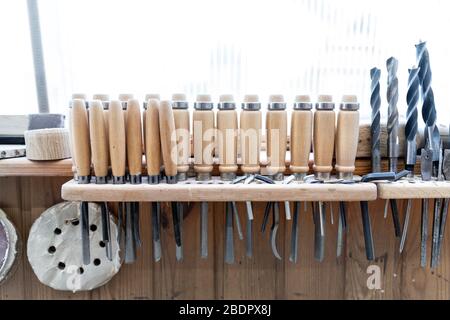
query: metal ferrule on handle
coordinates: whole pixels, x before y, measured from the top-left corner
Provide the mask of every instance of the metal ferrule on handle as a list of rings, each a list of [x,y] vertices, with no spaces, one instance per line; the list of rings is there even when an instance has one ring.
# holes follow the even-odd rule
[[[194,105],[194,109],[197,110],[213,110],[214,106],[214,103],[210,102],[195,102]]]
[[[257,102],[252,102],[250,103],[242,103],[242,108],[243,110],[252,111],[259,111],[261,108],[261,103]]]
[[[269,103],[268,108],[269,111],[286,110],[287,104],[283,102],[271,102],[273,103]]]

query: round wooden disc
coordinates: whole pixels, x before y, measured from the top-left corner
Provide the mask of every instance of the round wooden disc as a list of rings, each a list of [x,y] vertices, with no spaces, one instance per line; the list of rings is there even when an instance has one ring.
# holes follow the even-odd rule
[[[74,292],[92,290],[107,283],[120,270],[121,262],[119,253],[120,249],[117,240],[117,227],[111,216],[110,222],[112,249],[112,261],[107,260],[105,246],[102,240],[102,231],[100,205],[89,203],[90,245],[91,264],[84,265],[82,259],[81,234],[80,211],[80,202],[63,202],[48,209],[35,221],[30,231],[28,241],[27,256],[35,274],[42,283],[54,289]]]
[[[8,219],[5,213],[0,209],[0,283],[6,280],[12,271],[16,261],[16,258],[19,252],[19,248],[20,244],[18,235],[15,226]]]

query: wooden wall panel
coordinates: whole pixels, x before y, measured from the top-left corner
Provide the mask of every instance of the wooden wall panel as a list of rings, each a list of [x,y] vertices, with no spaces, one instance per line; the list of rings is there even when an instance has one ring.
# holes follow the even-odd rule
[[[399,239],[394,238],[391,214],[384,220],[384,200],[369,203],[375,240],[376,262],[366,261],[359,203],[348,203],[349,228],[344,256],[336,259],[337,215],[337,203],[334,203],[334,226],[330,222],[330,212],[327,208],[326,252],[324,263],[314,261],[314,243],[312,214],[310,203],[305,213],[302,207],[299,223],[299,260],[296,265],[289,262],[290,237],[292,221],[284,221],[284,207],[280,208],[281,221],[278,237],[278,248],[284,259],[280,262],[273,257],[269,243],[270,221],[265,234],[259,232],[266,203],[254,203],[254,256],[249,260],[245,255],[245,241],[239,240],[236,233],[234,239],[236,262],[233,266],[224,263],[225,208],[223,203],[211,203],[209,207],[209,255],[207,259],[200,259],[200,233],[199,204],[194,204],[185,213],[183,228],[184,240],[184,262],[176,262],[171,211],[168,203],[162,203],[163,231],[162,235],[163,255],[161,262],[155,264],[152,251],[150,205],[146,203],[141,204],[141,232],[144,242],[138,253],[138,260],[135,264],[123,266],[118,275],[106,285],[94,291],[74,294],[67,292],[58,292],[39,283],[26,258],[26,240],[33,221],[47,208],[61,201],[60,196],[60,186],[70,178],[54,177],[1,177],[0,182],[0,206],[16,225],[21,235],[23,246],[17,269],[10,279],[0,287],[0,299],[450,299],[450,238],[445,237],[440,266],[436,270],[422,269],[419,263],[420,221],[421,208],[419,200],[414,200],[409,232],[404,252],[399,255]],[[381,290],[369,290],[366,284],[368,277],[366,270],[371,265],[378,265],[381,271]],[[245,203],[237,203],[244,233],[246,218]],[[398,200],[402,220],[407,201]],[[430,201],[430,217],[433,205]],[[430,254],[431,241],[427,246]]]

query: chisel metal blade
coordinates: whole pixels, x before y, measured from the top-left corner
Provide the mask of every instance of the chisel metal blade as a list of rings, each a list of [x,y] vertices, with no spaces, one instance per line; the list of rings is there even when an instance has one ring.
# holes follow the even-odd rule
[[[201,202],[201,217],[200,221],[201,227],[201,236],[200,240],[201,258],[206,259],[208,256],[208,203],[206,202]]]
[[[440,225],[438,249],[437,252],[437,265],[439,265],[441,250],[442,250],[443,238],[444,238],[446,222],[448,214],[449,204],[450,199],[446,198],[444,201],[442,209]]]
[[[140,235],[140,214],[139,210],[140,210],[139,206],[139,202],[132,202],[131,205],[131,209],[133,225],[133,239],[135,242],[135,246],[137,247],[141,247],[142,243]]]
[[[436,268],[437,266],[437,259],[438,249],[440,225],[441,217],[440,218],[441,208],[441,203],[442,199],[435,199],[434,206],[433,220],[432,231],[432,245],[431,268]]]
[[[273,222],[270,235],[270,242],[273,254],[277,259],[282,260],[282,259],[278,251],[276,243],[276,239],[279,226],[279,206],[278,202],[274,202],[276,203],[273,203]]]
[[[412,201],[413,200],[409,199],[407,201],[407,206],[406,210],[404,223],[403,227],[402,234],[399,251],[401,253],[403,252],[406,240],[409,224],[410,217],[411,211]]]
[[[184,259],[183,238],[183,226],[184,212],[182,203],[178,202],[176,203],[178,210],[177,209],[178,221],[178,225],[180,240],[180,246],[176,245],[176,257],[177,261],[181,261]]]
[[[89,223],[89,206],[88,202],[82,202],[81,205],[81,214],[80,218],[81,222],[81,232],[82,248],[83,264],[85,265],[89,265],[90,263],[90,249],[89,228],[90,228]]]
[[[243,240],[244,238],[243,234],[240,220],[239,215],[236,204],[236,202],[231,202],[233,214],[234,214],[234,218],[238,235],[239,240]]]
[[[368,206],[368,202],[366,201],[362,201],[360,202],[361,210],[362,220],[364,236],[365,243],[365,247],[367,260],[372,261],[374,260],[374,248],[372,232],[369,211]]]
[[[106,253],[106,255],[109,261],[112,261],[112,250],[111,237],[110,220],[110,216],[109,211],[105,202],[101,202],[103,203],[100,203],[101,212],[102,230],[102,238],[105,245]]]
[[[294,263],[297,263],[298,259],[298,222],[300,211],[301,203],[299,202],[295,202],[294,205],[294,213],[292,222],[291,241],[291,250],[289,260]]]
[[[265,208],[265,210],[263,220],[261,227],[261,232],[263,233],[265,232],[269,217],[270,213],[272,209],[273,204],[272,202],[268,202]]]
[[[152,207],[152,233],[153,247],[153,251],[154,261],[157,262],[161,260],[161,250],[160,229],[160,225],[159,212],[158,203],[153,202],[151,205]]]
[[[401,235],[401,229],[399,215],[398,210],[397,203],[396,199],[390,199],[389,201],[390,203],[392,216],[393,220],[395,235],[396,237],[400,237]]]
[[[228,264],[233,264],[234,262],[234,249],[233,228],[233,218],[232,207],[230,202],[226,202],[226,224],[225,255],[225,262]]]
[[[338,227],[337,240],[337,244],[336,255],[338,258],[342,256],[343,247],[344,229],[344,222],[341,214],[339,214],[338,221]]]
[[[422,199],[422,206],[421,227],[421,245],[420,250],[421,248],[420,255],[421,267],[424,268],[426,267],[427,248],[428,234],[428,199]]]
[[[125,260],[126,265],[132,263],[136,260],[136,246],[135,248],[136,243],[134,237],[134,230],[133,226],[134,224],[132,210],[132,205],[129,201],[125,205]]]
[[[123,221],[124,209],[124,205],[121,201],[118,205],[118,231],[117,240],[120,246],[122,243]]]
[[[316,212],[315,236],[315,259],[320,262],[322,262],[324,258],[325,244],[325,210],[324,206],[322,202],[318,202],[318,212]]]

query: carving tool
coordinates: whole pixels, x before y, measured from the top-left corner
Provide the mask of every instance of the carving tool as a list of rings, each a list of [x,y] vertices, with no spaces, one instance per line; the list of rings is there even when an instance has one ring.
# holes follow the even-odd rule
[[[160,95],[158,94],[146,94],[145,99],[143,103],[142,125],[143,132],[144,132],[143,136],[144,146],[144,153],[145,151],[145,139],[146,121],[146,116],[148,101],[151,99],[160,100]]]
[[[414,167],[416,163],[416,158],[417,150],[416,139],[418,128],[418,112],[417,107],[420,94],[420,84],[418,76],[420,69],[414,67],[409,70],[408,86],[407,95],[407,120],[405,128],[405,135],[407,140],[406,161],[406,170],[410,171],[409,177],[414,179]],[[412,205],[412,199],[408,199],[407,204],[404,223],[402,232],[402,236],[399,250],[400,254],[403,251],[407,235]]]
[[[242,104],[242,110],[240,114],[240,134],[241,158],[242,162],[241,169],[245,175],[259,174],[260,170],[260,160],[261,138],[262,119],[261,108],[261,104],[257,95],[246,95]],[[248,257],[252,257],[253,223],[253,210],[251,201],[246,201],[247,216],[246,233],[246,254]],[[246,181],[246,183],[250,183],[252,181]]]
[[[397,104],[398,100],[398,80],[397,76],[398,64],[398,60],[392,57],[387,60],[386,64],[388,73],[387,97],[388,105],[388,119],[387,123],[388,139],[389,172],[397,172],[398,151],[399,147],[398,134],[398,125],[399,125]],[[401,229],[398,211],[397,203],[395,199],[389,199],[390,203],[395,233],[396,238],[401,236]]]
[[[146,121],[145,132],[145,153],[147,166],[148,184],[155,185],[160,183],[161,159],[162,158],[161,151],[160,129],[159,124],[159,108],[160,102],[156,99],[151,99],[147,101]],[[158,262],[161,258],[161,241],[160,237],[161,233],[160,227],[161,221],[161,208],[159,202],[152,202],[152,228],[153,252],[154,260]]]
[[[290,142],[291,160],[290,170],[293,172],[296,178],[297,182],[303,182],[309,170],[309,158],[311,150],[312,138],[313,115],[312,110],[313,105],[309,96],[307,95],[300,95],[295,98],[294,109],[292,113]],[[292,228],[291,245],[290,261],[296,263],[297,261],[297,257],[298,222],[301,203],[297,201],[294,205],[294,212]]]
[[[353,181],[353,173],[355,169],[355,162],[359,137],[359,110],[360,106],[356,96],[348,95],[343,96],[337,121],[336,142],[336,163],[335,168],[338,174],[338,179],[341,179],[345,181]],[[344,222],[346,218],[345,206],[341,200],[342,205],[340,205],[340,216],[338,226],[338,233],[337,254],[338,258],[341,255],[343,246]],[[370,231],[364,230],[365,233]]]
[[[73,119],[73,100],[78,99],[85,101],[87,110],[88,108],[87,99],[87,95],[82,93],[74,93],[73,95],[72,93],[72,98],[69,103],[69,113],[68,117],[69,119],[68,123],[70,135],[69,137],[70,139],[70,144],[72,160],[72,171],[74,174],[74,181],[78,181],[77,171],[76,166],[76,156],[74,148],[74,140]]]
[[[113,179],[113,184],[125,184],[126,164],[126,134],[123,105],[120,101],[114,100],[110,102],[109,111],[109,149]],[[126,226],[125,233],[125,260],[127,264],[135,260],[135,253],[134,242],[131,237],[130,210],[129,204],[121,203],[119,206],[121,212],[125,214],[125,222]]]
[[[84,100],[80,99],[74,99],[72,102],[72,130],[74,154],[76,155],[76,169],[78,180],[78,184],[90,184],[90,174],[91,158],[89,126],[87,110],[87,106]],[[82,248],[83,262],[86,266],[90,264],[90,251],[89,228],[89,221],[88,202],[81,202],[80,211]]]
[[[142,183],[142,131],[141,120],[140,105],[138,99],[130,99],[127,103],[126,135],[127,157],[130,184],[135,185]],[[130,205],[132,211],[130,212],[132,225],[132,237],[136,246],[141,247],[141,243],[139,225],[139,202],[132,202]]]
[[[175,121],[171,101],[161,101],[160,105],[159,114],[160,133],[162,156],[167,184],[177,184],[177,151]],[[179,216],[178,211],[178,205],[175,201],[171,203],[172,211],[172,217],[173,221],[176,246],[177,259],[178,261],[182,260],[183,255],[181,250],[182,244]]]
[[[445,232],[446,221],[447,219],[450,199],[446,198],[445,200],[444,198],[444,203],[442,208],[440,225],[439,232],[439,239],[437,257],[437,265],[439,264],[440,258],[440,254],[442,249],[443,239]],[[448,149],[444,151],[443,168],[443,174],[446,181],[450,181],[450,149],[449,151]]]
[[[96,184],[102,185],[107,184],[109,153],[109,148],[107,136],[108,135],[106,127],[104,112],[102,102],[99,100],[93,100],[90,104],[90,119],[89,121],[92,162],[94,170]],[[106,253],[107,258],[112,262],[111,226],[110,228],[110,214],[106,202],[101,202],[100,204],[101,213],[103,242],[105,243]]]
[[[236,173],[238,169],[237,164],[237,141],[238,119],[236,109],[236,104],[232,95],[221,95],[219,100],[217,116],[217,152],[219,159],[219,170],[222,181],[232,181],[236,178]],[[234,263],[233,223],[233,207],[231,203],[226,203],[226,233],[225,262],[230,264]]]
[[[314,115],[314,132],[313,136],[314,162],[314,166],[315,178],[319,181],[325,181],[330,180],[330,175],[332,168],[332,163],[334,151],[335,137],[335,127],[336,117],[334,109],[335,107],[332,96],[326,95],[320,95],[318,98],[318,102],[316,105],[316,111]],[[319,208],[318,213],[313,213],[315,217],[315,258],[319,261],[323,261],[325,245],[325,207],[321,200],[318,204]]]
[[[193,120],[194,164],[194,171],[196,172],[198,181],[208,181],[211,179],[211,175],[213,168],[214,142],[215,136],[215,128],[214,123],[215,117],[213,109],[213,105],[210,95],[198,95],[194,105]],[[201,258],[207,258],[208,254],[208,202],[201,202],[201,236],[200,241]]]
[[[189,170],[189,159],[191,155],[190,132],[190,121],[189,106],[185,94],[173,94],[172,99],[173,103],[172,104],[175,126],[177,143],[177,181],[187,181],[187,174]],[[182,203],[177,203],[178,220],[180,233],[180,237],[182,238],[183,223],[184,215]],[[183,242],[181,242],[181,246],[176,248],[176,256],[179,261],[183,259]]]
[[[435,201],[432,231],[433,232],[432,241],[432,249],[431,264],[431,268],[436,268],[438,264],[438,258],[440,249],[439,248],[440,228],[442,217],[441,219],[442,212],[441,214],[442,206],[442,199],[438,197]],[[439,150],[438,178],[438,181],[443,181],[442,168],[442,160],[443,162],[442,153],[442,142],[441,142]]]

